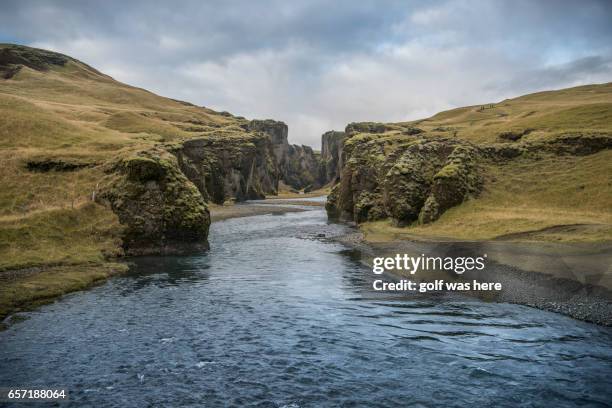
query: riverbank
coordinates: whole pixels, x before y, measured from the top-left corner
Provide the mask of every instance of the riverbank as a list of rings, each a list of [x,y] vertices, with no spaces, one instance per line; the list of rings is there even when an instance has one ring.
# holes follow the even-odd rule
[[[459,276],[453,274],[428,271],[420,271],[414,275],[404,275],[400,270],[393,273],[394,277],[431,281],[437,279],[470,281],[474,279],[485,282],[500,282],[503,289],[498,292],[469,292],[468,295],[490,301],[519,304],[566,315],[576,319],[606,326],[612,326],[612,248],[608,243],[584,244],[488,241],[435,241],[415,238],[409,240],[387,239],[369,239],[360,229],[335,240],[361,252],[363,262],[371,266],[373,257],[388,257],[397,254],[462,257],[487,255],[486,269],[478,273],[471,271]]]
[[[2,320],[15,313],[31,310],[44,304],[50,303],[64,295],[73,292],[87,289],[112,277],[128,271],[128,267],[125,263],[113,262],[108,262],[100,264],[87,264],[52,266],[23,269],[3,272],[0,276],[0,330],[4,324]]]
[[[121,390],[120,406],[140,406],[146,393],[146,403],[155,406],[300,406],[304,407],[365,406],[405,407],[407,398],[437,406],[454,406],[453,400],[473,406],[505,405],[509,407],[529,394],[534,405],[605,405],[612,393],[607,383],[612,329],[585,323],[541,310],[504,303],[492,303],[457,295],[406,296],[400,293],[382,293],[371,290],[374,277],[354,253],[327,238],[351,232],[345,225],[329,222],[324,212],[313,206],[310,211],[232,219],[210,224],[210,251],[184,256],[135,257],[130,272],[94,288],[65,297],[60,301],[23,316],[27,318],[0,333],[0,366],[12,368],[0,372],[1,384],[55,384],[61,379],[61,386],[69,389],[71,406],[107,406]]]
[[[277,207],[267,206],[260,206],[245,204],[232,204],[230,205],[225,205],[221,206],[217,205],[209,206],[212,222],[216,222],[234,218],[248,217],[250,216],[270,214],[280,214],[290,212],[299,212],[304,210],[296,207],[282,206]]]
[[[0,322],[15,313],[31,310],[41,305],[53,302],[64,295],[73,292],[87,289],[104,281],[109,278],[125,272],[129,269],[128,264],[120,262],[121,258],[112,257],[107,261],[97,261],[87,259],[83,262],[46,264],[42,262],[30,267],[8,268],[0,272]],[[264,200],[259,200],[254,203],[241,203],[222,205],[209,204],[211,219],[214,222],[235,218],[269,214],[279,214],[306,211],[304,207],[319,206],[324,204],[320,201],[312,201],[318,196],[314,194],[287,194],[281,197]],[[82,240],[78,242],[79,248],[84,245]]]

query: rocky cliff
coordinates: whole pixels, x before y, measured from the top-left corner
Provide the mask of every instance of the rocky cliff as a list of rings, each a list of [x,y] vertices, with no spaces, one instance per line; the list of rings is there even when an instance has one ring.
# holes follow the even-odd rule
[[[340,181],[330,193],[326,207],[329,215],[359,222],[390,218],[398,225],[405,225],[416,220],[425,223],[434,221],[447,209],[479,193],[482,182],[477,164],[478,150],[469,143],[445,138],[435,138],[424,136],[413,127],[391,126],[388,134],[383,124],[350,124],[346,130],[347,137],[343,143],[342,162]]]
[[[210,220],[209,212],[204,199],[193,183],[189,181],[181,171],[177,158],[165,150],[156,148],[123,158],[106,167],[107,176],[104,180],[99,193],[94,198],[103,205],[108,205],[119,218],[119,222],[123,225],[123,246],[126,254],[131,255],[160,254],[173,254],[208,249],[207,239]]]
[[[0,112],[5,119],[0,127],[8,135],[0,152],[3,156],[2,203],[19,203],[11,208],[0,208],[7,215],[17,215],[25,222],[41,212],[49,215],[52,225],[55,219],[54,210],[96,201],[98,211],[87,213],[117,219],[123,248],[104,248],[104,253],[150,254],[179,252],[206,248],[209,222],[207,202],[220,204],[228,200],[260,199],[277,193],[280,179],[298,190],[313,184],[318,174],[318,157],[309,147],[289,145],[287,124],[272,120],[252,120],[167,98],[119,82],[76,59],[54,52],[16,45],[0,44]],[[41,237],[41,242],[62,244],[53,237]],[[28,183],[8,182],[13,174]],[[64,249],[48,251],[61,254]]]
[[[170,146],[170,150],[176,155],[180,168],[187,178],[195,184],[205,200],[220,204],[229,199],[240,201],[251,199],[261,199],[268,195],[273,195],[277,193],[279,177],[279,170],[273,150],[273,145],[268,135],[259,133],[245,133],[243,136],[230,138],[216,137],[194,138],[174,146]]]
[[[350,123],[343,136],[330,133],[324,138],[322,159],[326,176],[335,175],[334,166],[339,168],[339,182],[329,194],[326,208],[330,216],[358,222],[390,219],[391,223],[370,224],[369,228],[388,232],[394,226],[410,226],[411,233],[445,237],[463,237],[467,239],[489,239],[538,232],[542,238],[561,230],[553,239],[609,240],[609,212],[610,172],[612,137],[610,130],[612,83],[534,94],[489,105],[460,108],[417,121],[401,123]],[[568,224],[575,226],[571,233],[566,232]]]
[[[282,122],[271,120],[253,120],[245,127],[251,131],[264,133],[270,136],[281,180],[286,184],[298,190],[308,188],[318,187],[321,185],[319,179],[320,159],[319,155],[313,151],[311,147],[303,145],[288,144],[288,128],[286,124]]]
[[[207,233],[210,220],[206,202],[221,204],[228,200],[261,199],[278,192],[279,170],[270,136],[266,133],[245,131],[230,137],[215,134],[156,146],[113,161],[107,167],[107,176],[97,195],[97,201],[109,206],[119,216],[119,220],[124,227],[124,248],[126,253],[132,255],[160,253],[178,253],[207,248]]]
[[[343,144],[346,137],[345,132],[335,131],[330,131],[323,134],[322,136],[320,164],[320,174],[319,178],[322,186],[331,182],[335,183],[339,182],[340,178],[341,170],[343,166]]]

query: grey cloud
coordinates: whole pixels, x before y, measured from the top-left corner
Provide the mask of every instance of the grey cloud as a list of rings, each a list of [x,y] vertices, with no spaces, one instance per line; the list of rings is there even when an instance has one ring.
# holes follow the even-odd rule
[[[53,49],[77,57],[122,81],[165,95],[251,117],[270,117],[288,122],[292,141],[318,146],[320,134],[331,128],[342,128],[348,121],[371,120],[388,121],[414,119],[457,106],[487,102],[547,88],[557,88],[588,82],[611,81],[610,58],[612,54],[612,2],[600,1],[455,0],[426,2],[414,1],[279,1],[143,1],[6,1],[0,16],[0,39]]]
[[[577,59],[567,63],[543,68],[529,70],[517,73],[511,80],[489,85],[492,90],[496,89],[505,92],[512,92],[517,94],[557,88],[561,83],[564,86],[575,86],[592,83],[606,82],[612,79],[612,55],[605,56],[592,56]]]

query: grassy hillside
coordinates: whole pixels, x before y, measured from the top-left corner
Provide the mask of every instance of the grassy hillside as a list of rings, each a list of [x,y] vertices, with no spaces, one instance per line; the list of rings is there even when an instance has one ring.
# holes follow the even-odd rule
[[[424,130],[439,134],[456,133],[458,137],[477,143],[492,143],[504,141],[498,136],[505,132],[521,133],[527,132],[523,140],[534,140],[545,139],[567,133],[610,132],[612,128],[612,83],[598,85],[590,85],[554,91],[540,92],[502,101],[497,103],[479,105],[455,109],[439,113],[428,119],[411,122]]]
[[[416,221],[405,228],[397,228],[388,220],[367,222],[361,226],[371,240],[399,238],[506,239],[560,241],[612,241],[612,149],[597,147],[591,153],[589,145],[597,137],[607,141],[612,135],[612,83],[607,83],[532,94],[495,103],[465,107],[439,113],[430,118],[411,122],[384,124],[382,129],[356,132],[347,143],[352,144],[367,140],[363,146],[370,144],[381,146],[384,152],[383,162],[413,142],[414,129],[420,130],[419,137],[443,138],[464,140],[482,149],[516,149],[523,152],[507,159],[482,158],[479,162],[484,183],[482,190],[478,195],[447,211],[436,222],[425,224]],[[572,144],[564,145],[564,138],[572,138]]]
[[[108,208],[92,202],[92,195],[103,178],[105,162],[162,144],[175,143],[195,137],[226,138],[243,138],[245,119],[156,95],[148,91],[123,84],[68,56],[27,47],[2,44],[0,48],[0,180],[0,275],[6,294],[12,285],[20,284],[9,271],[27,271],[30,287],[36,287],[36,275],[47,282],[39,286],[42,291],[48,289],[48,279],[39,272],[55,270],[65,277],[56,282],[66,282],[66,291],[75,286],[65,276],[70,273],[78,273],[78,287],[107,273],[111,264],[115,270],[123,268],[107,262],[121,252],[121,227],[115,214]],[[0,301],[0,316],[29,297],[25,292],[20,300]],[[84,270],[73,265],[100,266],[99,273],[80,274]],[[53,293],[63,290],[60,284]]]
[[[106,160],[164,142],[178,141],[209,134],[213,137],[239,137],[244,131],[238,126],[245,121],[223,113],[158,96],[147,91],[123,84],[72,58],[29,48],[0,45],[0,53],[7,48],[19,51],[23,58],[20,64],[0,63],[0,72],[15,67],[9,78],[0,80],[0,159],[3,164],[0,173],[0,269],[20,268],[48,262],[99,261],[102,255],[98,249],[110,250],[116,237],[112,230],[118,228],[111,212],[90,202],[92,193],[102,177],[102,165]],[[73,217],[80,227],[98,231],[96,242],[83,241],[82,230],[67,228],[66,217]],[[64,239],[90,248],[65,248]],[[24,240],[32,239],[31,245],[23,245],[21,232]],[[49,256],[41,255],[41,248],[49,252]],[[62,231],[63,239],[57,239],[58,231]]]

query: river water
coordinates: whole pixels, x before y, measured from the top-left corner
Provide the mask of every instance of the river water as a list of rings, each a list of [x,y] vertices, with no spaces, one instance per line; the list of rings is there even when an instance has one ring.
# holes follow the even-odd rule
[[[203,407],[286,407],[531,406],[609,406],[612,402],[612,330],[523,306],[482,302],[474,299],[447,296],[419,297],[374,292],[370,286],[374,276],[347,248],[318,236],[340,234],[348,227],[329,223],[320,207],[305,212],[232,219],[211,225],[211,250],[206,254],[187,257],[138,258],[130,273],[87,291],[73,294],[29,314],[27,319],[0,333],[0,386],[68,387],[70,398],[66,406],[126,407]]]

